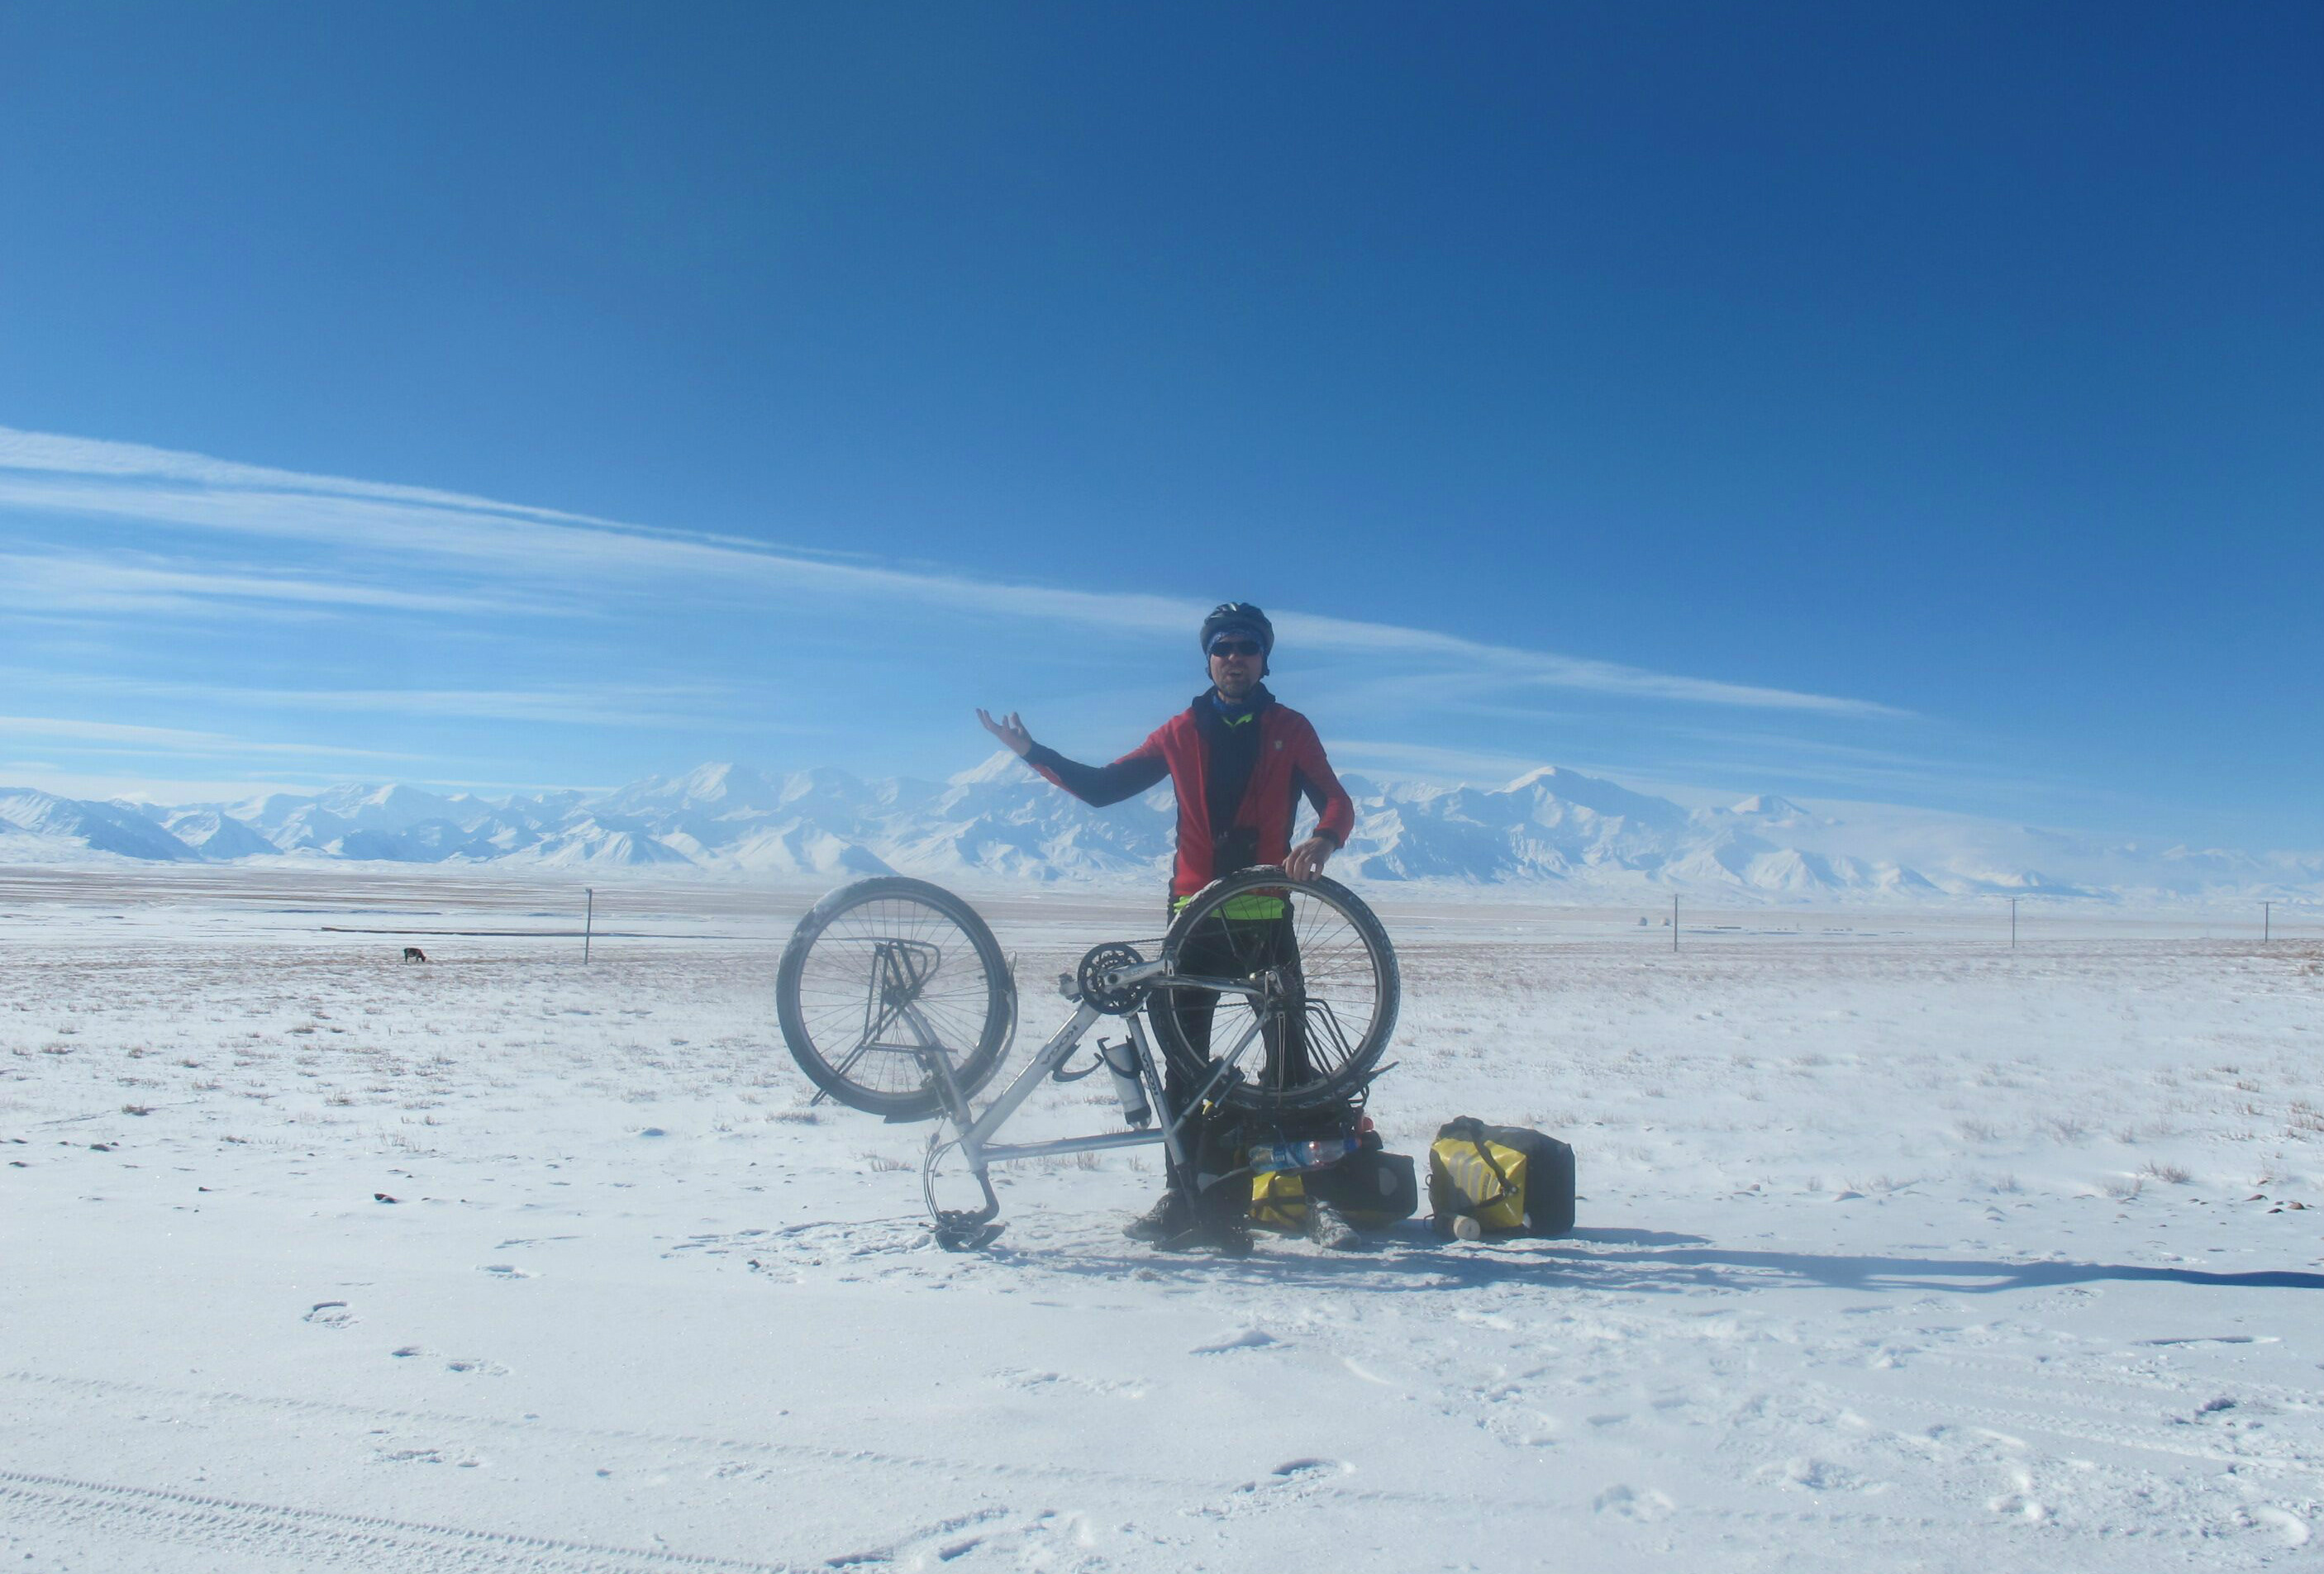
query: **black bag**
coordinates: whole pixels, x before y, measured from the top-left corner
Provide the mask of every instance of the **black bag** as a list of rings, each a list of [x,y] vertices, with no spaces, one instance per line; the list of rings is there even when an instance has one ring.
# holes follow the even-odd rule
[[[1415,1162],[1412,1155],[1388,1153],[1375,1146],[1363,1148],[1334,1165],[1305,1175],[1306,1196],[1330,1203],[1354,1223],[1374,1228],[1412,1218],[1418,1211],[1419,1192]]]
[[[1457,1220],[1471,1218],[1481,1234],[1557,1237],[1571,1232],[1574,1220],[1575,1163],[1571,1146],[1530,1128],[1489,1126],[1465,1116],[1443,1125],[1430,1148],[1428,1185],[1433,1223],[1441,1233],[1454,1233]]]
[[[1379,1228],[1412,1218],[1419,1210],[1419,1185],[1412,1156],[1384,1152],[1382,1138],[1351,1109],[1296,1116],[1240,1134],[1273,1143],[1310,1141],[1331,1145],[1352,1144],[1352,1151],[1323,1164],[1286,1169],[1255,1169],[1250,1175],[1252,1220],[1272,1227],[1296,1229],[1304,1225],[1308,1200],[1329,1202],[1359,1227]]]

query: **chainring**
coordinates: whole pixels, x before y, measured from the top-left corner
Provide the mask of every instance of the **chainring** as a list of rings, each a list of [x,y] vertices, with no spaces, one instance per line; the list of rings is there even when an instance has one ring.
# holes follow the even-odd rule
[[[1075,982],[1081,1000],[1093,1009],[1111,1015],[1128,1016],[1139,1008],[1148,992],[1145,983],[1122,985],[1108,983],[1108,974],[1142,963],[1146,960],[1135,947],[1122,942],[1111,942],[1094,947],[1083,956]]]

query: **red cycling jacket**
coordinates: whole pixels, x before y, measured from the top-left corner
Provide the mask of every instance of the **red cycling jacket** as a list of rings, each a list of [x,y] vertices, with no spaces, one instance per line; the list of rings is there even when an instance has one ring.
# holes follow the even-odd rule
[[[1273,701],[1262,686],[1247,723],[1257,731],[1256,749],[1235,734],[1238,724],[1222,722],[1208,692],[1152,732],[1138,749],[1104,767],[1087,767],[1036,743],[1024,758],[1042,777],[1093,805],[1103,806],[1142,792],[1169,776],[1179,811],[1172,891],[1174,897],[1190,896],[1219,876],[1251,864],[1281,862],[1289,853],[1297,803],[1304,796],[1319,812],[1315,833],[1343,848],[1354,824],[1353,802],[1335,776],[1313,726],[1304,715]],[[1214,779],[1223,770],[1225,786],[1247,759],[1248,781],[1230,813],[1222,814]]]

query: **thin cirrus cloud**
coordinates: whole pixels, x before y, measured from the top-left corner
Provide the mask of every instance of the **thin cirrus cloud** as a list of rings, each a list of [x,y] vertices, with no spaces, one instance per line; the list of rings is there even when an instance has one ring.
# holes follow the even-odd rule
[[[0,716],[0,737],[79,744],[85,752],[149,753],[219,758],[255,755],[301,757],[318,755],[350,759],[401,760],[415,757],[392,751],[256,741],[216,732],[110,723],[76,718]]]
[[[2004,762],[1886,748],[1796,734],[1680,725],[1667,730],[1673,742],[1697,752],[1674,751],[1664,769],[1701,778],[1734,777],[1744,760],[1753,779],[1794,790],[1923,794],[1940,785],[1964,786],[2022,802],[2048,798],[2084,806],[2118,799],[2120,796],[2086,786],[2071,787]]]
[[[420,592],[361,583],[269,574],[236,568],[150,566],[88,553],[0,553],[0,573],[17,587],[20,611],[44,613],[100,612],[181,612],[226,616],[248,616],[254,603],[281,605],[319,612],[356,609],[467,615],[554,611],[546,605],[505,598]]]
[[[183,704],[305,714],[403,714],[417,711],[440,718],[490,722],[545,722],[585,725],[678,729],[710,724],[763,732],[793,730],[779,720],[731,718],[719,703],[726,691],[711,686],[611,685],[522,689],[470,688],[294,688],[100,675],[76,675],[53,680],[54,687],[80,695],[141,698]],[[90,721],[59,721],[38,723],[47,736],[125,742],[224,735]],[[0,670],[0,682],[28,683],[37,675]],[[283,745],[284,751],[363,753]],[[0,719],[0,732],[9,731],[7,719]]]
[[[291,690],[213,686],[202,692],[206,697],[284,709],[343,713],[399,713],[418,708],[436,716],[489,721],[522,721],[680,729],[715,721],[719,726],[782,730],[779,723],[738,721],[708,705],[721,692],[711,688],[616,686],[585,688],[522,690],[459,689],[367,689]]]
[[[1335,760],[1347,762],[1340,771],[1344,777],[1350,769],[1383,769],[1404,775],[1442,783],[1465,782],[1481,778],[1503,781],[1513,779],[1550,762],[1499,752],[1388,740],[1347,738],[1334,740],[1331,749]]]
[[[110,572],[83,553],[69,568],[51,567],[88,597],[248,598],[377,611],[466,613],[484,599],[497,611],[517,610],[503,593],[539,609],[622,597],[754,599],[935,610],[977,618],[1067,624],[1111,636],[1180,639],[1204,609],[1177,598],[1010,583],[773,548],[742,538],[652,529],[444,492],[274,470],[133,445],[0,428],[0,512],[69,517],[327,549],[335,558],[329,576],[118,565]],[[1862,719],[1904,714],[1876,701],[1739,684],[1483,641],[1423,629],[1286,611],[1277,626],[1306,650],[1422,662],[1480,687],[1542,687],[1623,698]],[[378,584],[423,557],[455,566],[474,583],[469,594]]]

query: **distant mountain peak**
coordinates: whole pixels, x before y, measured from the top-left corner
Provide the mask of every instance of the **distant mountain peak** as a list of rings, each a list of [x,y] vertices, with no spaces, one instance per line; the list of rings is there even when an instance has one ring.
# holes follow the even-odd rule
[[[1790,799],[1775,794],[1757,794],[1744,798],[1725,808],[1708,812],[1713,819],[1723,817],[1748,823],[1755,831],[1764,833],[1807,829],[1838,824],[1828,816],[1823,816]]]
[[[1031,778],[1032,772],[1012,750],[1003,748],[995,750],[977,765],[946,778],[946,785],[956,787],[1010,782]]]
[[[724,797],[729,790],[737,768],[733,762],[713,762],[701,765],[677,780],[677,784],[687,796],[713,800]]]

